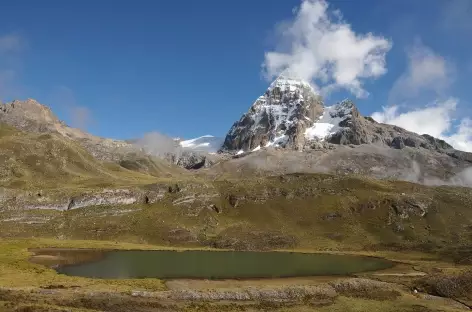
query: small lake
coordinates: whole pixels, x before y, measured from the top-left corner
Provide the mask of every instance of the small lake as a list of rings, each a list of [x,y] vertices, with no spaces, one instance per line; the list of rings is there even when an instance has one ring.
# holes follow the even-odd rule
[[[31,260],[36,263],[51,266],[59,273],[74,276],[108,279],[143,278],[177,279],[181,278],[196,279],[237,279],[293,277],[342,275],[386,269],[393,266],[392,262],[380,258],[348,255],[284,252],[203,251],[159,251],[115,250],[111,251],[97,250],[76,250],[54,249],[45,249],[31,250],[36,253]]]

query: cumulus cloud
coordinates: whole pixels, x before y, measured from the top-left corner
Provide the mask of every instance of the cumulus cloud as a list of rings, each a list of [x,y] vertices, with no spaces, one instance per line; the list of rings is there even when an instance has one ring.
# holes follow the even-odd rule
[[[302,0],[300,7],[295,9],[293,19],[280,24],[277,31],[280,38],[277,49],[266,53],[263,65],[263,72],[267,79],[271,80],[283,72],[311,82],[314,88],[325,94],[338,89],[344,89],[349,91],[357,97],[365,97],[369,94],[363,87],[364,80],[370,78],[377,78],[387,73],[385,57],[392,45],[389,40],[381,36],[376,36],[372,33],[360,34],[353,31],[350,24],[344,21],[339,11],[329,11],[328,3],[323,0]]]
[[[400,108],[397,106],[384,107],[382,112],[376,112],[372,114],[372,118],[379,122],[384,123],[393,124],[419,134],[429,134],[433,136],[438,137],[449,131],[452,125],[452,116],[457,106],[457,99],[450,99],[441,103],[436,103],[432,106],[411,110],[406,112],[400,113]]]
[[[462,119],[458,126],[454,126],[456,120],[454,118],[458,104],[458,99],[451,98],[445,101],[433,103],[433,105],[421,108],[412,109],[401,113],[399,106],[384,107],[382,111],[373,113],[372,118],[381,123],[393,124],[419,134],[428,134],[444,140],[457,149],[465,151],[472,152],[472,120],[468,118]]]
[[[422,44],[418,39],[413,46],[406,50],[408,61],[407,68],[394,83],[390,92],[388,106],[379,111],[372,114],[372,118],[379,122],[396,125],[418,134],[428,134],[444,140],[457,149],[472,152],[472,122],[470,118],[457,119],[459,104],[459,100],[449,95],[450,90],[455,78],[455,66],[453,62],[448,60]]]
[[[453,82],[455,73],[454,64],[441,56],[435,53],[429,48],[425,46],[418,40],[413,46],[407,49],[408,65],[406,71],[397,79],[392,88],[389,95],[389,104],[398,104],[408,100],[417,98],[427,92],[434,97],[444,95]]]

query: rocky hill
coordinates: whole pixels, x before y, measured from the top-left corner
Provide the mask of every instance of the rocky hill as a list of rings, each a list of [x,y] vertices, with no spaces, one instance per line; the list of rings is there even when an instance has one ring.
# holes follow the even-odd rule
[[[76,128],[69,127],[54,114],[50,108],[40,103],[33,99],[28,99],[24,101],[16,100],[10,103],[0,105],[0,124],[5,124],[13,127],[19,130],[31,133],[47,133],[58,134],[77,143],[90,153],[95,159],[103,161],[114,162],[128,169],[155,175],[160,175],[169,166],[169,162],[174,165],[188,169],[194,169],[202,167],[207,167],[212,163],[210,159],[207,159],[207,151],[203,149],[192,147],[190,141],[182,141],[190,146],[180,146],[178,142],[174,142],[169,137],[170,144],[175,144],[176,148],[165,155],[159,155],[155,158],[156,154],[148,150],[146,145],[136,143],[140,140],[117,140],[106,138],[98,137]],[[200,142],[199,147],[205,147],[205,142]]]

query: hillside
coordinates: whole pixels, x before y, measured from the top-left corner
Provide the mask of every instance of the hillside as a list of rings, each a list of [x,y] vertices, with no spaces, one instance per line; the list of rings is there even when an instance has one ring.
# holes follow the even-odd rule
[[[130,171],[116,164],[98,160],[91,155],[78,144],[73,141],[55,133],[29,133],[20,131],[4,124],[0,124],[0,182],[2,187],[27,189],[32,188],[55,188],[69,186],[81,186],[96,187],[113,185],[141,184],[154,181],[158,178],[147,174]],[[128,161],[127,165],[138,171],[145,171],[136,166],[145,161],[146,168],[152,168],[150,174],[163,178],[171,176],[178,176],[182,174],[182,169],[172,166],[164,161],[149,158],[135,158]]]
[[[0,237],[20,237],[39,236],[55,238],[113,240],[165,245],[210,246],[221,248],[251,249],[306,248],[344,250],[386,249],[397,248],[438,252],[444,249],[470,247],[470,234],[472,215],[472,195],[468,188],[448,187],[428,187],[406,182],[383,182],[362,177],[336,176],[320,174],[292,174],[281,176],[239,179],[219,179],[212,182],[199,180],[157,183],[134,187],[121,187],[113,192],[98,190],[66,196],[61,189],[42,190],[40,199],[36,194],[22,197],[20,206],[19,194],[3,195],[6,205],[0,214]],[[147,199],[132,201],[138,197]]]

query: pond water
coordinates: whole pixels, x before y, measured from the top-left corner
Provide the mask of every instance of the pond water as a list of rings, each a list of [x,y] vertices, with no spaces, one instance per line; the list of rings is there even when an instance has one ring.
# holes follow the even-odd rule
[[[119,250],[108,251],[100,250],[74,250],[45,249],[34,251],[35,255],[30,259],[34,262],[54,267],[57,272],[68,275],[95,278],[111,279],[144,278],[177,279],[181,278],[230,279],[266,278],[287,277],[343,275],[389,268],[393,265],[390,261],[379,258],[347,255],[284,252],[203,251],[153,251]]]

